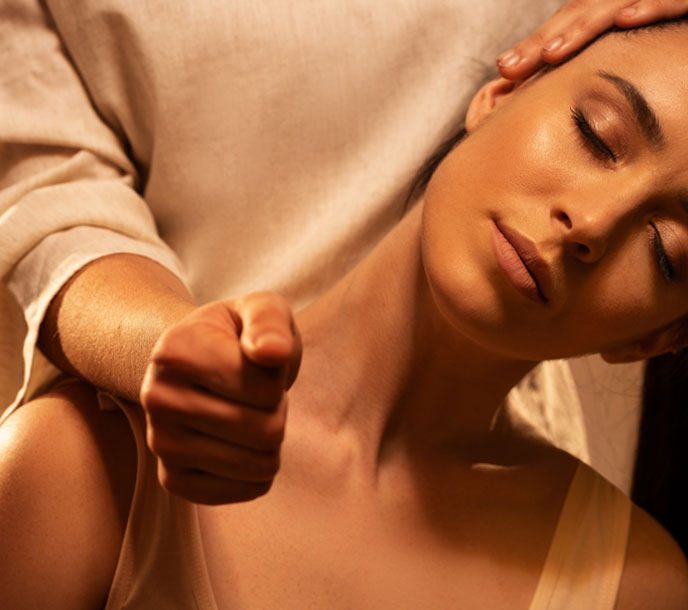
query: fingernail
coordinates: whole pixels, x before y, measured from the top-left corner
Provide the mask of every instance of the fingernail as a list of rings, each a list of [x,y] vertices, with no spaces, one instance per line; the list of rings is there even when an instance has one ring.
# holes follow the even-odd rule
[[[498,65],[505,67],[512,67],[516,65],[520,60],[520,54],[514,50],[510,50],[498,58]]]
[[[289,345],[288,339],[282,334],[275,332],[266,332],[266,333],[258,336],[253,342],[254,348],[259,349],[266,347],[282,349],[288,349]]]
[[[564,38],[562,36],[558,36],[546,44],[543,49],[548,52],[554,52],[560,48],[564,42]]]
[[[638,9],[637,7],[633,6],[622,9],[622,10],[619,11],[619,15],[625,17],[631,17],[637,13]]]

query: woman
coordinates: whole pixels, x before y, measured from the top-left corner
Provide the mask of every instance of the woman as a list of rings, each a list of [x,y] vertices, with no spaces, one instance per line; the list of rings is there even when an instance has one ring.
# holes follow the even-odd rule
[[[468,137],[445,158],[430,180],[424,199],[371,255],[322,298],[295,317],[305,346],[300,372],[289,393],[289,421],[282,449],[279,426],[270,446],[256,446],[255,478],[272,479],[278,458],[282,466],[269,494],[251,503],[213,507],[195,506],[173,498],[155,485],[155,461],[144,453],[143,428],[135,409],[124,408],[135,432],[139,461],[132,513],[121,558],[117,553],[132,487],[132,455],[120,457],[111,448],[128,439],[125,422],[118,421],[120,440],[104,435],[101,420],[117,416],[79,408],[92,391],[74,383],[20,409],[4,424],[3,487],[20,489],[2,508],[12,518],[12,501],[24,507],[22,520],[2,523],[12,558],[8,607],[17,607],[38,588],[27,583],[27,565],[51,593],[51,607],[98,607],[108,594],[114,565],[119,563],[107,608],[132,607],[304,608],[455,608],[684,608],[688,599],[688,568],[676,545],[654,522],[567,455],[519,434],[495,430],[492,421],[507,390],[539,360],[599,351],[611,362],[645,358],[681,347],[688,304],[688,287],[683,271],[688,225],[685,215],[687,122],[682,112],[688,89],[686,25],[603,38],[565,66],[537,75],[516,89],[504,79],[487,84],[473,99],[467,118]],[[186,361],[181,346],[154,360],[158,381],[144,392],[150,418],[175,408],[166,399]],[[595,525],[613,525],[608,549],[576,559],[571,550],[591,552]],[[207,391],[198,406],[208,414],[207,436],[214,437],[213,412],[227,407]],[[216,358],[229,359],[237,345],[214,341]],[[55,456],[49,440],[56,432],[69,451]],[[239,410],[249,443],[254,420]],[[585,518],[585,506],[612,516]],[[100,455],[101,473],[84,467]],[[35,445],[30,452],[20,440],[30,433]],[[154,435],[148,441],[161,455],[166,452]],[[213,463],[197,463],[197,469],[213,473]],[[286,406],[282,400],[276,411],[283,420]]]

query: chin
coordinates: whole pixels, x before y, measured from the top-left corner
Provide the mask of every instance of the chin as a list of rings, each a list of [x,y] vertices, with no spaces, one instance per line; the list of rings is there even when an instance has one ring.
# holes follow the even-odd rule
[[[440,326],[447,326],[459,336],[464,337],[474,343],[483,343],[496,335],[503,334],[508,321],[504,311],[500,309],[496,295],[487,282],[476,273],[463,269],[459,273],[445,265],[426,264],[426,276],[429,289]]]
[[[423,217],[421,251],[426,281],[440,325],[452,331],[460,342],[465,341],[488,352],[518,360],[540,361],[540,350],[533,349],[532,336],[525,328],[535,329],[543,320],[536,319],[543,314],[502,279],[502,272],[490,258],[493,254],[490,228],[491,218],[483,206],[475,206],[458,213],[455,202],[449,202],[437,192],[430,201],[426,200]]]
[[[426,278],[440,327],[449,328],[460,343],[469,343],[473,348],[500,358],[531,363],[535,363],[548,359],[563,357],[552,343],[552,330],[542,326],[543,320],[534,320],[532,315],[540,315],[525,300],[520,304],[520,295],[506,295],[483,274],[464,272],[456,274],[445,265],[435,266],[430,264],[426,266]]]

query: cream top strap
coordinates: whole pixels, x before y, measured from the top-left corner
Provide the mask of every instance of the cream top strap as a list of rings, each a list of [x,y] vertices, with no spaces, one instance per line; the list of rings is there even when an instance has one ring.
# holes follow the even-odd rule
[[[630,522],[631,500],[588,466],[580,462],[572,480],[531,606],[529,610],[613,610],[624,565]]]

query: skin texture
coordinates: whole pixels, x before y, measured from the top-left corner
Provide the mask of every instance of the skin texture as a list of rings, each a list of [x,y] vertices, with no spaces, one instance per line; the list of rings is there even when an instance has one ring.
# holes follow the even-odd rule
[[[216,303],[185,320],[196,308],[189,293],[173,275],[146,258],[129,255],[117,255],[100,259],[80,271],[55,297],[43,324],[39,346],[59,368],[127,399],[141,402],[147,412],[149,448],[158,456],[160,481],[168,489],[190,500],[209,503],[243,501],[267,492],[279,462],[275,454],[284,431],[287,383],[281,382],[297,371],[300,354],[299,340],[293,340],[291,315],[277,298],[250,298],[243,307],[243,319],[239,325],[233,302]],[[541,54],[544,61],[559,61],[616,20],[618,25],[630,26],[681,13],[684,2],[640,1],[635,16],[620,17],[617,12],[629,2],[597,2],[573,1],[564,5],[551,19],[517,47],[524,61],[500,69],[507,78],[522,79],[541,64],[540,51],[544,40],[564,31],[567,42],[555,52]],[[248,447],[239,441],[246,434],[236,416],[247,412],[255,439]],[[219,357],[208,338],[213,334],[224,336],[228,346]],[[245,332],[241,356],[232,346],[240,325]],[[202,430],[224,430],[222,436],[211,441]],[[642,356],[643,349],[622,356],[627,360]],[[177,348],[191,340],[197,352]],[[260,335],[269,338],[257,349],[254,339]],[[267,456],[255,451],[257,445],[270,447]],[[266,405],[264,389],[267,383],[271,400]]]
[[[497,61],[498,69],[503,77],[513,80],[520,80],[528,77],[544,63],[556,64],[570,56],[574,52],[582,48],[594,38],[611,27],[630,28],[662,20],[680,16],[688,12],[688,0],[641,0],[637,1],[621,0],[570,0],[562,5],[552,17],[527,37],[500,55]]]
[[[3,553],[0,574],[0,606],[4,608],[75,610],[101,608],[113,577],[133,492],[136,463],[134,444],[127,422],[121,413],[100,411],[95,401],[95,392],[84,384],[72,385],[67,389],[51,392],[18,411],[0,429],[0,535],[3,541]]]
[[[279,468],[279,454],[285,431],[287,408],[286,390],[290,387],[297,372],[301,353],[300,339],[286,301],[273,293],[256,293],[242,299],[200,307],[164,333],[153,350],[141,391],[141,400],[146,412],[148,445],[158,457],[158,478],[166,489],[193,501],[212,504],[250,500],[267,492]]]
[[[658,70],[650,62],[624,62],[629,42],[619,35],[600,41],[574,61],[528,83],[512,95],[502,95],[511,85],[503,80],[485,86],[467,122],[480,124],[444,161],[430,183],[426,200],[426,241],[434,247],[425,254],[426,267],[437,297],[476,340],[494,342],[493,349],[535,360],[600,351],[613,360],[631,360],[668,350],[685,311],[688,293],[685,277],[680,274],[688,247],[684,198],[688,175],[683,159],[688,152],[688,131],[681,108],[687,94],[685,65],[672,65],[673,70]],[[511,302],[495,268],[489,229],[494,218],[533,241],[551,271],[552,279],[548,303]],[[637,126],[630,105],[614,84],[596,73],[602,69],[620,74],[643,91],[665,132],[662,148],[651,145]],[[605,157],[582,133],[571,116],[573,107],[584,113],[592,130],[616,155],[615,161]],[[655,226],[677,273],[671,283],[662,276],[653,244]],[[634,45],[656,55],[657,32],[632,33]],[[685,28],[677,28],[661,40],[670,40],[677,54],[685,51]],[[445,227],[447,209],[462,219],[449,233]],[[461,274],[452,273],[451,263],[461,256]],[[459,200],[454,193],[466,193]],[[491,103],[499,110],[491,113]]]
[[[660,45],[652,36],[606,39],[564,67],[510,93],[501,82],[482,91],[471,106],[468,138],[442,165],[430,183],[424,208],[415,208],[361,265],[318,301],[295,317],[305,345],[300,372],[289,393],[289,427],[280,449],[281,467],[270,493],[248,503],[197,508],[211,577],[219,607],[276,608],[391,608],[446,607],[525,608],[532,595],[574,465],[571,458],[521,435],[492,433],[494,413],[509,388],[542,357],[598,347],[614,358],[671,348],[664,329],[686,314],[687,278],[669,284],[662,277],[648,234],[655,220],[678,269],[688,228],[676,195],[688,187],[685,159],[688,124],[680,110],[686,97],[686,32],[663,32]],[[673,543],[651,522],[635,515],[619,610],[638,607],[683,609],[688,601],[688,567]],[[554,271],[548,302],[537,308],[505,279],[490,245],[490,222],[495,214],[531,239]],[[667,137],[663,151],[643,147],[631,120],[618,120],[622,105],[587,89],[600,68],[622,75],[648,93]],[[604,160],[585,143],[570,116],[570,104],[581,105],[606,141],[615,128],[625,147],[618,166]],[[12,582],[25,583],[21,573]]]
[[[527,608],[559,505],[538,495],[545,488],[563,494],[571,462],[540,454],[531,463],[522,445],[487,433],[496,405],[510,386],[540,357],[602,347],[611,359],[669,349],[674,335],[663,330],[686,314],[686,279],[672,285],[663,280],[647,234],[651,217],[666,223],[680,253],[688,223],[675,197],[688,183],[684,163],[687,124],[679,110],[688,90],[659,83],[685,70],[681,60],[688,44],[684,32],[663,35],[661,47],[654,38],[604,40],[568,66],[508,95],[500,82],[478,95],[471,110],[470,135],[438,170],[430,184],[423,210],[414,210],[365,263],[316,304],[296,316],[305,342],[303,368],[290,394],[290,423],[282,454],[282,471],[269,495],[243,506],[199,508],[210,572],[220,607],[239,600],[249,607],[444,607]],[[651,102],[665,127],[666,147],[661,153],[644,145],[630,120],[606,119],[597,129],[623,128],[628,148],[619,168],[604,161],[582,142],[569,114],[572,102],[588,108],[591,77],[601,68],[619,73],[655,94]],[[635,509],[625,575],[617,608],[684,608],[688,599],[688,566],[674,542],[645,514]],[[489,221],[494,213],[529,235],[555,271],[549,304],[538,308],[504,280],[489,239]],[[503,570],[480,563],[497,542],[506,565]],[[415,550],[433,548],[415,564],[397,544]],[[522,514],[515,489],[534,501]],[[675,62],[655,70],[668,48]],[[401,566],[410,562],[423,590]],[[539,467],[546,463],[555,464],[551,480]],[[622,107],[607,96],[603,104],[620,113]],[[512,539],[513,531],[527,533],[528,543]],[[523,480],[505,465],[522,465]],[[479,469],[480,463],[501,464],[495,471]],[[373,588],[356,579],[357,567]],[[337,510],[321,506],[326,497]],[[442,542],[433,547],[426,535]],[[511,491],[508,503],[499,494]]]
[[[279,466],[279,449],[286,419],[286,390],[294,379],[300,358],[300,341],[285,301],[276,295],[255,294],[237,300],[213,303],[197,308],[179,279],[150,259],[132,255],[116,255],[99,259],[82,270],[63,288],[53,301],[41,329],[40,346],[52,361],[65,371],[131,401],[140,401],[146,410],[148,444],[159,460],[159,480],[167,489],[191,501],[210,503],[244,501],[266,493]]]

